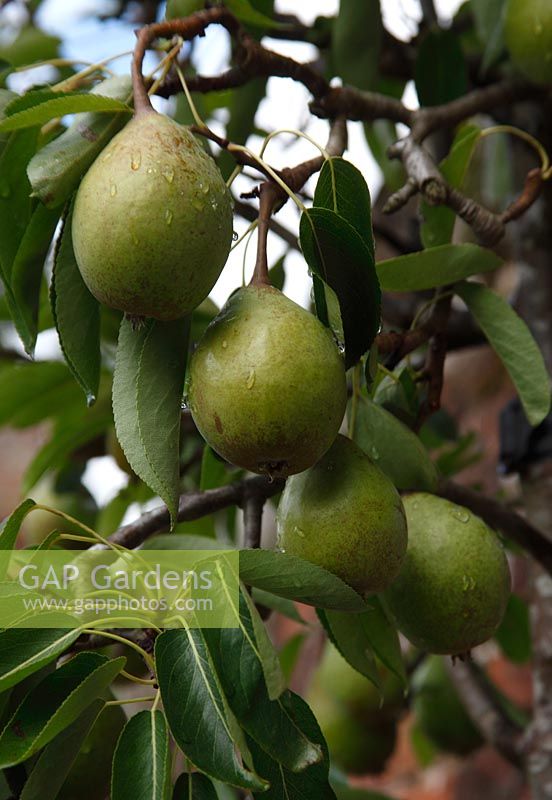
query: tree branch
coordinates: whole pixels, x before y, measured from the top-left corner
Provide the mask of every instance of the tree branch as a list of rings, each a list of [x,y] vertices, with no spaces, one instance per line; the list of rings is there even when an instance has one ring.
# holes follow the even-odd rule
[[[202,492],[193,490],[180,496],[177,518],[178,522],[192,521],[233,505],[241,506],[246,499],[254,495],[260,499],[266,500],[281,491],[283,487],[283,481],[275,480],[271,483],[265,476],[254,476],[235,483]],[[130,549],[137,547],[152,535],[169,530],[170,522],[168,509],[163,505],[142,515],[134,522],[122,527],[111,536],[109,540]]]

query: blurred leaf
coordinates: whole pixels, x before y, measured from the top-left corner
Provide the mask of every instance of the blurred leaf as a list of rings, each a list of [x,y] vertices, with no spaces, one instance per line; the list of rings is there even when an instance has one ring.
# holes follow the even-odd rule
[[[80,634],[79,630],[65,629],[56,629],[52,627],[47,629],[18,629],[14,628],[0,631],[0,693],[12,687],[39,670],[45,665],[50,663],[76,640]]]
[[[0,426],[9,425],[16,427],[27,427],[61,413],[66,413],[72,408],[82,403],[82,395],[65,364],[57,362],[38,362],[34,363],[11,364],[0,367],[0,378],[2,382],[2,391],[0,395]],[[40,395],[40,403],[35,402]]]
[[[520,318],[505,300],[481,284],[462,282],[455,285],[455,292],[463,299],[491,345],[503,363],[515,386],[530,424],[536,426],[546,417],[550,409],[551,393],[549,376],[540,350],[524,321]]]
[[[240,762],[240,752],[244,747],[238,747],[236,735],[240,736],[238,726],[229,709],[207,647],[203,633],[200,629],[167,630],[156,638],[155,655],[159,685],[170,728],[176,742],[192,764],[210,777],[247,789],[264,789],[267,783],[254,772],[250,771]]]
[[[206,444],[203,450],[203,455],[201,465],[200,490],[203,491],[219,487],[225,482],[225,478],[227,474],[227,470],[225,464],[221,459],[217,457],[213,450]]]
[[[176,520],[180,484],[179,475],[179,444],[181,405],[188,346],[189,322],[188,318],[165,323],[149,320],[144,323],[140,330],[134,330],[131,322],[125,317],[121,323],[113,386],[113,409],[118,440],[132,468],[167,504],[173,525]]]
[[[369,190],[363,175],[352,163],[340,157],[333,157],[325,161],[318,178],[312,206],[331,210],[350,223],[360,236],[374,259],[374,242],[371,215],[371,202]]]
[[[257,110],[266,93],[267,78],[256,78],[245,85],[232,90],[225,104],[228,110],[229,118],[226,127],[226,136],[230,141],[240,144],[246,144],[248,138],[253,131],[255,118]],[[236,162],[229,153],[223,150],[217,160],[225,180],[229,177],[236,166]]]
[[[481,129],[475,125],[463,125],[457,133],[449,153],[439,166],[440,172],[450,185],[456,188],[462,187],[467,171],[475,149],[481,137]],[[456,216],[453,210],[444,205],[430,206],[426,201],[422,201],[421,210],[424,221],[421,226],[420,235],[425,248],[432,248],[450,243],[452,239]],[[504,169],[504,163],[500,166]]]
[[[526,663],[531,657],[532,647],[528,605],[516,594],[510,594],[505,614],[500,626],[495,635],[503,653],[509,660],[515,663]]]
[[[47,207],[55,207],[66,201],[77,186],[81,178],[110,139],[119,131],[129,118],[129,114],[121,113],[110,114],[90,112],[76,115],[70,127],[58,137],[41,148],[30,161],[27,171],[34,196],[39,198]],[[132,88],[130,76],[123,75],[110,78],[96,85],[89,94],[115,98],[128,104],[132,99]]]
[[[9,43],[0,47],[0,58],[8,62],[14,67],[26,66],[35,62],[55,58],[58,54],[60,39],[54,36],[50,36],[32,25],[27,25],[19,32],[18,36]]]
[[[86,395],[87,405],[92,405],[96,399],[99,387],[101,361],[100,344],[100,316],[99,305],[84,283],[77,264],[72,245],[72,207],[64,222],[62,232],[57,244],[54,262],[51,289],[51,302],[61,347],[67,362],[73,374]]]
[[[383,291],[402,291],[406,292],[419,291],[446,285],[469,276],[494,270],[502,264],[502,259],[492,251],[473,244],[447,244],[391,259],[381,261],[375,266]]]
[[[305,634],[299,633],[288,639],[281,649],[279,654],[281,666],[286,681],[290,681],[298,661],[302,646],[305,640]]]
[[[484,51],[481,67],[481,73],[484,74],[498,59],[504,49],[504,37],[503,33],[504,21],[504,11],[506,7],[506,0],[471,0],[471,8],[475,23],[476,30]]]
[[[365,606],[363,599],[350,587],[338,577],[316,565],[297,557],[272,550],[245,549],[240,551],[240,579],[246,584],[300,602],[325,608],[347,611],[356,611],[363,610]]]
[[[240,592],[239,628],[206,629],[204,634],[224,693],[234,714],[247,734],[277,762],[293,772],[298,772],[319,761],[322,756],[321,749],[310,740],[296,720],[291,704],[291,693],[287,690],[271,701],[268,693],[256,635],[250,610],[244,592]]]
[[[164,714],[160,711],[143,710],[129,719],[120,735],[113,757],[113,767],[110,800],[162,800],[167,800],[170,787],[170,777],[171,755],[168,730]]]
[[[85,709],[78,718],[52,740],[46,747],[33,767],[21,793],[20,800],[55,800],[63,784],[75,761],[83,743],[105,704],[103,700],[98,699]]]
[[[50,92],[38,90],[15,100],[5,108],[6,117],[0,122],[0,131],[12,131],[42,125],[54,118],[66,115],[87,112],[111,112],[115,111],[129,113],[133,110],[125,103],[114,98],[83,92],[67,92],[62,94],[58,93],[53,99]],[[26,106],[22,111],[15,110],[22,105]]]
[[[357,410],[353,439],[381,469],[385,472],[399,490],[416,490],[434,491],[437,481],[437,471],[420,439],[406,426],[387,411],[363,395]]]
[[[437,28],[431,30],[424,36],[418,49],[415,67],[415,83],[419,101],[421,106],[433,106],[443,104],[458,98],[467,92],[468,80],[466,64],[458,36],[454,31]]]
[[[166,7],[165,16],[167,20],[183,17],[186,17],[204,8],[205,6],[204,0],[168,0]]]
[[[304,256],[311,270],[333,289],[338,298],[345,339],[345,367],[352,367],[369,348],[379,329],[381,294],[374,266],[373,256],[356,229],[334,211],[323,208],[312,208],[302,214],[300,225],[300,241]],[[320,310],[317,305],[317,311],[320,317]]]
[[[243,23],[251,25],[260,28],[277,28],[282,27],[282,23],[276,23],[271,17],[259,12],[249,0],[226,0],[225,4],[236,17]]]
[[[25,697],[0,735],[0,764],[3,768],[23,762],[49,742],[75,720],[115,678],[126,662],[126,658],[110,659],[97,653],[87,652],[78,654],[69,661],[47,676]]]
[[[254,797],[269,800],[335,800],[335,795],[328,781],[329,761],[326,744],[314,715],[304,700],[295,694],[291,693],[290,702],[290,708],[298,724],[308,738],[322,749],[323,755],[323,760],[299,772],[292,772],[274,760],[253,739],[247,738],[256,768],[264,775],[271,784],[265,792],[254,792]]]
[[[364,123],[363,127],[366,140],[372,154],[383,174],[385,183],[390,191],[397,191],[405,182],[405,172],[401,161],[396,159],[389,159],[387,152],[388,148],[399,138],[395,124],[387,120],[381,119],[368,123]]]
[[[381,39],[383,31],[379,0],[341,0],[338,15],[333,25],[331,44],[331,54],[337,74],[342,78],[344,83],[350,84],[364,90],[373,89],[378,75],[378,67]]]
[[[28,226],[21,240],[11,268],[11,291],[6,295],[14,323],[27,353],[33,356],[38,330],[38,314],[43,270],[54,232],[59,219],[59,212],[50,210],[41,204],[37,204]]]

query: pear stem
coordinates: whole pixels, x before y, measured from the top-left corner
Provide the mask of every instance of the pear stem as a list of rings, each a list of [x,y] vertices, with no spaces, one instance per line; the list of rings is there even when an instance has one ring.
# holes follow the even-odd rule
[[[273,182],[263,182],[259,190],[260,196],[258,226],[258,233],[257,256],[254,270],[252,278],[250,282],[250,286],[270,286],[270,281],[268,271],[267,248],[267,240],[269,229],[271,216],[278,201],[280,199],[278,189]]]
[[[240,29],[239,23],[228,10],[222,7],[215,7],[210,9],[197,12],[186,18],[170,20],[145,26],[136,32],[137,39],[132,62],[132,76],[134,99],[135,116],[140,116],[147,113],[156,113],[153,107],[144,83],[142,68],[145,52],[154,40],[162,37],[169,38],[176,35],[187,41],[202,35],[210,24],[217,23],[222,25],[235,37]]]

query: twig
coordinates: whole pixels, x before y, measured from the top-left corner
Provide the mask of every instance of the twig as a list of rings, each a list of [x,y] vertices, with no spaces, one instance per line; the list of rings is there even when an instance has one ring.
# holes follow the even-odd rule
[[[244,547],[249,548],[259,548],[261,543],[262,519],[265,498],[260,496],[255,493],[246,493],[243,503],[244,531]]]

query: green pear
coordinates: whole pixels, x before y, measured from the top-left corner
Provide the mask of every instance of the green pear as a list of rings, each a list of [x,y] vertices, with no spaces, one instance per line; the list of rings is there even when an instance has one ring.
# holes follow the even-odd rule
[[[409,532],[408,549],[400,574],[386,592],[387,602],[400,631],[416,646],[431,653],[456,655],[466,653],[492,636],[502,620],[510,592],[510,574],[503,548],[496,534],[480,519],[465,508],[442,498],[423,493],[416,493],[407,497],[404,502]]]
[[[417,723],[423,732],[436,747],[443,751],[465,756],[482,745],[484,740],[468,715],[448,674],[442,658],[438,656],[428,656],[414,673],[411,684],[413,693],[412,709]]]
[[[407,526],[401,499],[394,485],[360,448],[349,439],[340,435],[322,459],[310,469],[288,480],[280,501],[277,516],[278,546],[282,551],[310,561],[337,575],[361,593],[376,593],[386,588],[398,575],[407,547]]]
[[[378,773],[382,771],[395,746],[397,720],[403,705],[403,699],[400,681],[387,671],[383,671],[383,703],[379,692],[373,684],[349,665],[333,645],[328,644],[321,661],[314,675],[307,699],[317,719],[328,745],[332,762],[346,772],[355,774]]]
[[[164,115],[151,112],[134,117],[110,142],[100,154],[84,177],[75,199],[72,229],[75,256],[83,278],[90,291],[100,302],[134,316],[153,317],[162,320],[176,319],[192,311],[207,296],[217,279],[228,257],[232,235],[232,211],[230,194],[215,163],[200,146],[190,131]]]
[[[548,0],[507,0],[504,19],[504,38],[512,60],[524,75],[536,83],[552,83],[552,3]]]
[[[344,362],[330,332],[311,314],[270,286],[251,285],[235,292],[217,317],[208,327],[191,359],[189,374],[188,404],[197,427],[209,445],[220,455],[231,463],[257,473],[283,477],[306,469],[318,460],[330,446],[338,431],[345,411],[347,394]]]

